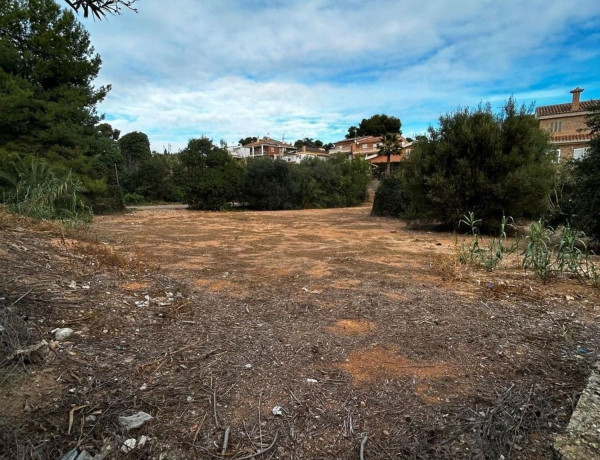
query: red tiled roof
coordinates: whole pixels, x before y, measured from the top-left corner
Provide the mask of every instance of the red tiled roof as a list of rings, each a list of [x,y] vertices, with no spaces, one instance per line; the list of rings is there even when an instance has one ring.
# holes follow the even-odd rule
[[[373,164],[383,164],[387,163],[387,156],[385,155],[380,155],[368,161]],[[390,158],[390,163],[398,163],[404,160],[404,155],[391,155]]]
[[[591,138],[591,134],[589,133],[564,134],[554,133],[551,136],[551,141],[555,142],[566,141],[589,141]]]
[[[263,145],[274,146],[280,147],[293,148],[293,146],[289,144],[286,144],[276,140],[269,138],[266,137],[245,145],[244,147],[255,147]]]
[[[536,114],[538,117],[542,116],[546,116],[557,115],[567,113],[572,113],[572,103],[564,103],[562,104],[558,104],[546,106],[543,106],[536,108]],[[586,111],[591,110],[598,101],[592,100],[587,101],[581,101],[579,110],[574,112]]]

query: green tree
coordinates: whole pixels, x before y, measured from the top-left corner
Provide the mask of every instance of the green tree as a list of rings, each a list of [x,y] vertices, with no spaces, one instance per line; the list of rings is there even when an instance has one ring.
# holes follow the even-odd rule
[[[142,162],[148,161],[151,157],[150,143],[148,137],[145,133],[135,131],[124,135],[118,141],[119,146],[127,169],[129,173],[137,172]]]
[[[386,177],[390,176],[391,170],[391,155],[395,155],[401,153],[401,147],[399,138],[396,133],[386,133],[383,138],[383,141],[380,147],[379,152],[380,155],[386,155],[386,168],[385,175]]]
[[[470,210],[489,224],[498,223],[504,214],[516,218],[525,216],[537,217],[546,211],[555,171],[548,135],[540,129],[530,109],[517,106],[512,98],[507,101],[500,114],[494,115],[489,105],[473,111],[466,109],[441,117],[437,128],[430,127],[427,136],[419,137],[414,144],[409,158],[404,162],[399,174],[402,192],[395,192],[388,195],[376,194],[375,200],[387,200],[400,196],[406,199],[403,207],[374,203],[374,213],[379,209],[401,209],[403,217],[436,221],[449,226],[456,225],[461,215]]]
[[[251,209],[264,210],[293,209],[299,205],[294,198],[292,179],[289,164],[279,159],[273,160],[267,157],[258,157],[260,158],[249,159],[245,168],[243,186],[243,193],[244,199]]]
[[[244,146],[253,142],[255,142],[258,140],[257,137],[245,137],[247,138],[240,139],[239,142],[242,146]]]
[[[387,133],[392,133],[401,134],[401,122],[399,118],[393,116],[389,116],[385,114],[377,114],[367,119],[363,119],[358,127],[352,126],[348,129],[347,140],[355,137],[370,136],[383,136]]]
[[[222,208],[232,201],[239,199],[243,174],[243,170],[240,164],[230,156],[226,150],[215,146],[210,139],[204,137],[199,139],[191,139],[186,148],[179,154],[182,166],[182,183],[184,200],[191,209],[218,210]]]
[[[324,146],[323,142],[319,140],[315,140],[311,138],[305,138],[303,139],[299,139],[294,142],[294,146],[297,148],[301,148],[305,146],[309,147],[313,147],[320,148]]]
[[[99,119],[95,106],[104,98],[110,86],[95,88],[92,84],[100,69],[101,59],[94,51],[87,32],[76,20],[72,12],[63,10],[51,0],[0,0],[0,148],[7,154],[33,155],[47,161],[58,173],[72,171],[75,177],[81,180],[88,200],[94,204],[113,192],[107,185],[114,178],[107,175],[105,154],[112,155],[113,149],[107,150],[102,134],[96,130]]]

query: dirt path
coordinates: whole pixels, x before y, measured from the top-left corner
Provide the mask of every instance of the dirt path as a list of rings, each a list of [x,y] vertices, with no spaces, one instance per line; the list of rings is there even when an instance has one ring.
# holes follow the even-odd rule
[[[87,404],[104,411],[105,421],[83,439],[98,452],[108,438],[117,448],[127,435],[114,433],[114,418],[125,410],[142,409],[156,418],[138,431],[153,438],[140,455],[169,452],[169,458],[220,456],[225,432],[229,429],[227,453],[237,458],[268,448],[265,458],[358,458],[360,446],[366,435],[365,458],[551,458],[551,439],[567,424],[576,396],[583,389],[599,344],[599,291],[567,279],[545,285],[511,267],[490,273],[457,265],[454,235],[407,230],[401,221],[370,217],[368,207],[348,209],[253,213],[249,212],[214,213],[140,210],[127,215],[95,218],[90,234],[126,262],[116,276],[93,270],[91,317],[76,324],[84,333],[70,351],[88,359],[75,374],[96,376],[100,390],[83,390],[68,400],[75,406]],[[279,405],[281,416],[271,412]]]

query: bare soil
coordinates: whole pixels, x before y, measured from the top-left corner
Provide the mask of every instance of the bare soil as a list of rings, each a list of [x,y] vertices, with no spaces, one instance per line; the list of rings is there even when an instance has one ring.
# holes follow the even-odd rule
[[[408,229],[402,221],[371,217],[367,207],[347,209],[270,212],[203,213],[177,209],[143,209],[126,215],[97,217],[85,235],[59,235],[56,231],[8,219],[0,220],[0,282],[4,292],[0,307],[13,313],[0,358],[0,458],[57,458],[75,447],[92,453],[109,452],[111,458],[354,458],[375,458],[514,458],[535,459],[552,458],[552,438],[564,429],[597,357],[599,343],[600,291],[571,279],[555,279],[545,285],[510,260],[494,273],[457,264],[455,235]],[[49,341],[51,350],[41,363],[10,359],[14,349],[43,339]],[[117,425],[117,417],[142,410],[155,418],[129,434]],[[123,455],[119,450],[125,438],[151,437],[144,447]],[[77,332],[66,342],[52,342],[52,329],[69,326]]]

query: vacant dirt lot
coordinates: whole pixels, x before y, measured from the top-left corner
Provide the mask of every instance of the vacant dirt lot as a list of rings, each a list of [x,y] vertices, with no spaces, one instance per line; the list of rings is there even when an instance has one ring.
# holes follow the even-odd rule
[[[349,209],[272,212],[199,213],[182,210],[144,210],[121,216],[97,217],[83,243],[44,231],[7,227],[0,251],[10,267],[0,267],[10,304],[32,286],[36,287],[16,304],[26,317],[22,324],[50,341],[52,328],[68,325],[77,331],[71,341],[59,343],[45,363],[14,366],[0,375],[6,410],[0,422],[12,424],[14,435],[2,437],[3,448],[34,456],[38,453],[59,455],[73,448],[116,453],[127,438],[151,437],[145,445],[127,454],[128,458],[360,458],[397,458],[551,458],[552,437],[564,428],[597,356],[600,309],[598,290],[571,280],[555,280],[546,286],[511,263],[493,273],[457,265],[454,235],[410,230],[400,221],[370,217],[368,207]],[[121,430],[115,418],[142,410],[155,417],[132,433]]]

